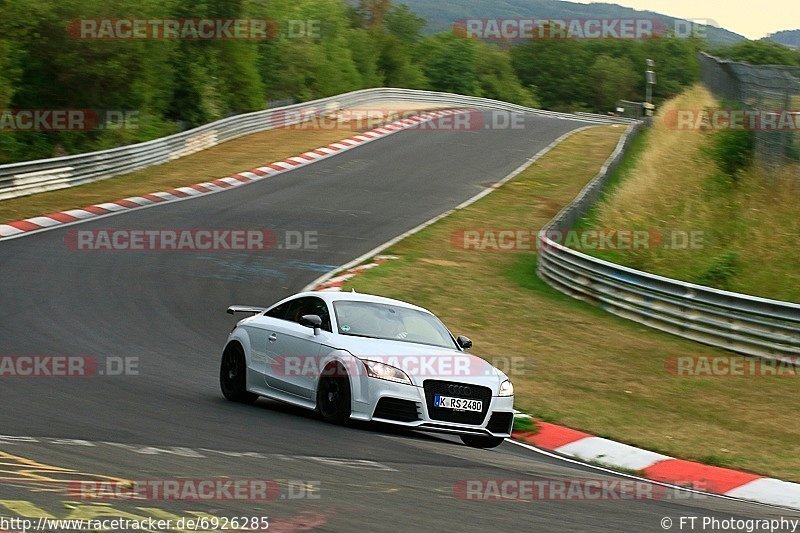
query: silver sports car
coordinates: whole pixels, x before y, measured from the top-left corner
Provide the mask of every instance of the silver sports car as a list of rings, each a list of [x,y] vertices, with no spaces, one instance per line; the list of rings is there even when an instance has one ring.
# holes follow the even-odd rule
[[[268,308],[233,306],[227,312],[254,314],[239,321],[229,336],[221,359],[220,382],[223,395],[230,400],[249,404],[261,396],[316,410],[327,421],[338,423],[354,420],[383,422],[415,429],[459,434],[464,444],[485,448],[497,446],[510,434],[513,421],[513,386],[506,375],[483,359],[466,353],[473,343],[466,337],[454,337],[437,317],[425,309],[393,299],[356,293],[328,292],[305,292],[287,298]]]

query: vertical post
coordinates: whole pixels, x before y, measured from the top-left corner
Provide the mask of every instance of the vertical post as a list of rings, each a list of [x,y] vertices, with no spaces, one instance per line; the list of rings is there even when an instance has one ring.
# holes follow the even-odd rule
[[[652,97],[653,87],[656,83],[656,77],[653,69],[655,65],[654,61],[651,58],[646,60],[647,65],[646,76],[646,99],[644,107],[646,116],[651,117],[653,116],[654,105],[652,103]]]

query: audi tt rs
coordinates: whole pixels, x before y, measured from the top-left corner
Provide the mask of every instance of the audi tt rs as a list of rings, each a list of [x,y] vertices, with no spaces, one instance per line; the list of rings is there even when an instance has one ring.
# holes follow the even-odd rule
[[[268,308],[235,305],[228,308],[230,314],[245,313],[251,315],[239,321],[229,335],[221,357],[220,384],[224,397],[235,402],[252,403],[262,396],[317,411],[323,419],[335,423],[346,423],[353,420],[382,422],[414,429],[458,434],[465,444],[481,448],[495,447],[510,435],[513,419],[513,386],[506,375],[483,359],[467,352],[473,343],[464,336],[455,337],[433,313],[406,302],[365,294],[333,292],[306,292],[289,297]]]

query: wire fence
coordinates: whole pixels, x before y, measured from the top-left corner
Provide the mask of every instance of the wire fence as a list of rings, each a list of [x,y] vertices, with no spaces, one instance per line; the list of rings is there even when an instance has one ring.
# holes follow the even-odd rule
[[[745,126],[751,126],[754,133],[755,156],[757,164],[768,170],[789,164],[800,163],[800,67],[765,65],[752,65],[719,59],[701,51],[698,55],[703,82],[715,95],[729,106],[736,106],[753,113],[746,115]]]

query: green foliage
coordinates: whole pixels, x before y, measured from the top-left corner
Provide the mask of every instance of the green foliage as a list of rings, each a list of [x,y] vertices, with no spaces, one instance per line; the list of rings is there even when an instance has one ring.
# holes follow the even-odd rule
[[[735,277],[737,273],[739,255],[734,251],[726,251],[714,259],[708,270],[698,277],[697,283],[722,289],[729,288],[729,281]]]
[[[535,86],[542,106],[548,109],[570,111],[577,107],[584,107],[591,97],[592,89],[586,77],[592,58],[586,46],[578,41],[554,40],[536,40],[514,47],[511,51],[512,64],[517,75],[525,86]]]
[[[581,41],[561,39],[539,39],[523,43],[513,48],[511,54],[514,70],[524,85],[536,87],[542,106],[549,109],[568,111],[587,109],[598,112],[612,111],[618,99],[644,100],[646,59],[655,60],[658,81],[653,90],[656,103],[676,95],[699,79],[699,67],[695,54],[702,44],[699,40],[664,37],[640,41],[615,40],[611,39]]]
[[[792,49],[777,43],[769,41],[743,41],[732,45],[714,50],[713,54],[720,57],[736,61],[753,64],[766,65],[789,65],[800,66],[800,50]]]
[[[16,52],[11,42],[4,40],[0,40],[0,108],[6,108],[14,95],[15,84],[19,77],[21,70],[15,63],[14,56]]]
[[[427,80],[421,68],[414,60],[408,47],[395,35],[387,35],[380,40],[378,68],[383,77],[385,86],[405,88],[420,88],[426,86]]]
[[[443,34],[427,39],[425,46],[427,50],[423,68],[432,90],[471,95],[479,95],[479,86],[476,69],[477,43],[473,41],[459,38],[451,34]]]
[[[711,148],[711,154],[719,169],[727,176],[736,179],[740,172],[749,167],[753,159],[754,153],[754,138],[753,131],[742,129],[740,130],[725,130],[714,133]]]
[[[289,98],[304,101],[367,87],[387,86],[437,90],[491,98],[529,106],[571,111],[579,109],[607,111],[618,98],[633,98],[644,91],[643,68],[645,58],[656,58],[661,75],[655,96],[666,97],[697,79],[691,40],[664,39],[647,42],[550,40],[527,43],[509,50],[488,43],[460,38],[451,31],[423,38],[426,22],[404,4],[392,5],[391,0],[119,0],[0,0],[0,18],[5,24],[0,41],[0,109],[88,109],[133,112],[138,115],[137,128],[101,129],[85,132],[0,132],[0,163],[95,150],[137,142],[180,131],[227,116],[263,108],[265,102]],[[131,40],[78,40],[67,31],[70,22],[86,18],[111,19],[128,17],[143,19],[194,18],[268,18],[285,26],[286,21],[321,21],[321,35],[285,36],[260,41],[135,39]]]
[[[347,45],[351,52],[353,61],[360,76],[363,87],[378,87],[384,85],[384,73],[379,71],[378,63],[381,57],[381,48],[374,46],[376,36],[371,32],[358,28],[353,28],[348,30],[347,37],[348,41]]]
[[[391,9],[386,16],[385,20],[386,28],[389,33],[397,37],[402,41],[406,43],[416,43],[420,40],[422,31],[426,24],[426,20],[418,16],[412,11],[404,3]]]
[[[635,93],[637,77],[633,65],[629,59],[622,57],[613,57],[606,55],[601,55],[592,65],[589,70],[589,78],[594,90],[592,102],[595,108],[609,110],[614,109],[616,102],[620,99],[631,99],[636,97]]]
[[[481,43],[477,50],[477,55],[475,68],[480,87],[481,96],[498,100],[511,102],[530,107],[540,107],[535,87],[524,87],[515,73],[508,53],[493,46]]]
[[[523,432],[537,432],[539,429],[535,419],[528,417],[517,417],[515,416],[513,420],[513,430]]]

